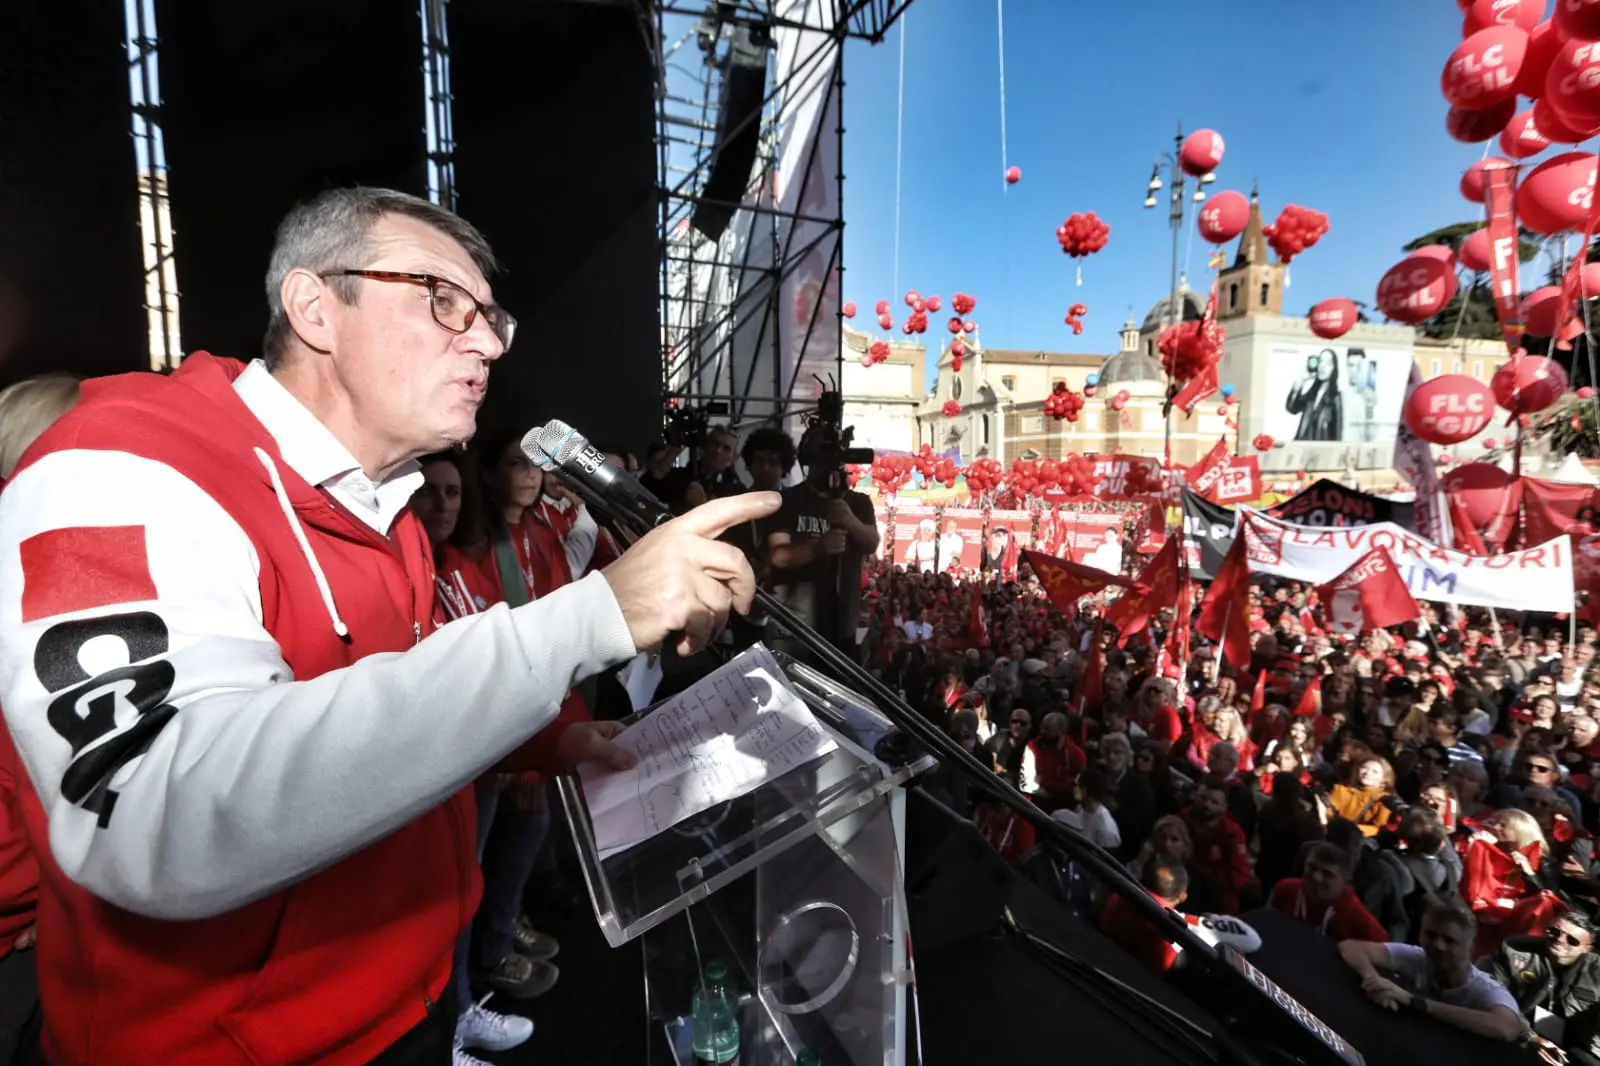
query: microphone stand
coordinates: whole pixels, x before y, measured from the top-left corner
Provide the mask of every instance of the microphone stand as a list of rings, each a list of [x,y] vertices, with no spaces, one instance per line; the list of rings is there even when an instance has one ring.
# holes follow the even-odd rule
[[[1195,934],[1183,919],[1154,900],[1115,857],[1079,831],[1053,819],[1016,788],[978,761],[972,753],[912,708],[893,691],[825,639],[772,594],[757,586],[754,600],[794,638],[845,683],[877,699],[885,716],[899,729],[944,761],[957,767],[970,784],[1032,825],[1040,841],[1048,840],[1116,890],[1126,904],[1139,912],[1168,938],[1183,946],[1185,957],[1198,961],[1222,988],[1248,989],[1247,995],[1261,1000],[1267,995]],[[619,506],[595,492],[579,478],[563,478],[564,482],[601,514],[642,534],[674,517],[664,509],[653,521],[639,512]],[[1240,1062],[1255,1061],[1225,1032],[1212,1035]],[[551,472],[561,475],[561,467],[553,466]]]

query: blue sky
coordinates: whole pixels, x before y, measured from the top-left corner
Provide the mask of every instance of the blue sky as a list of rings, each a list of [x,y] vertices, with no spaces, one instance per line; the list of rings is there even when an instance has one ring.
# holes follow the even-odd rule
[[[1151,0],[1137,5],[1046,0],[1007,0],[1004,10],[1008,161],[1023,168],[1022,182],[1003,191],[995,0],[917,0],[881,46],[851,42],[845,60],[845,297],[861,307],[856,323],[870,328],[872,303],[888,297],[901,320],[905,288],[948,296],[957,289],[977,295],[981,337],[991,347],[1110,353],[1130,305],[1140,317],[1169,287],[1170,242],[1166,208],[1142,209],[1152,159],[1171,146],[1176,127],[1218,129],[1228,148],[1213,191],[1259,187],[1268,222],[1289,201],[1325,212],[1330,233],[1294,262],[1284,310],[1296,314],[1334,294],[1372,302],[1377,279],[1401,256],[1400,245],[1436,226],[1481,217],[1456,191],[1460,173],[1483,155],[1483,145],[1462,145],[1446,135],[1438,75],[1460,37],[1461,17],[1451,0],[1335,5],[1245,0],[1222,6]],[[1113,227],[1107,248],[1083,261],[1083,285],[1074,285],[1074,260],[1061,254],[1053,231],[1071,212],[1092,210]],[[906,33],[899,292],[893,288],[897,77],[901,33]],[[1207,248],[1196,235],[1188,260],[1192,287],[1208,285]],[[1061,318],[1074,301],[1089,305],[1084,334],[1074,337]],[[932,317],[926,340],[940,344],[948,311]]]

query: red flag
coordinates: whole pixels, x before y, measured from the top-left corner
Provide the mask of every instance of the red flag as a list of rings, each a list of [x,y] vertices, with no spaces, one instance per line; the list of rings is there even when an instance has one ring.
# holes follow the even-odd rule
[[[1492,295],[1505,342],[1510,353],[1514,356],[1520,347],[1524,327],[1521,323],[1518,293],[1519,242],[1514,209],[1514,202],[1517,170],[1511,166],[1486,171],[1487,229],[1490,245]]]
[[[1319,600],[1326,605],[1327,627],[1333,633],[1353,634],[1400,624],[1417,618],[1422,614],[1396,564],[1384,548],[1373,548],[1343,573],[1317,590]]]
[[[988,647],[990,643],[985,615],[978,590],[974,587],[972,595],[972,603],[969,621],[969,639],[974,647]]]
[[[1081,687],[1080,714],[1085,712],[1091,707],[1098,710],[1103,700],[1103,663],[1102,636],[1104,623],[1103,618],[1097,621],[1089,652],[1089,661],[1084,672]]]
[[[1184,476],[1189,486],[1196,494],[1209,499],[1211,493],[1228,469],[1230,453],[1226,436],[1220,438],[1208,453],[1185,471]]]
[[[1129,579],[1064,559],[1058,559],[1037,551],[1022,550],[1022,558],[1033,570],[1056,607],[1064,612],[1075,610],[1078,600],[1108,587],[1137,588]]]
[[[1258,713],[1264,710],[1265,704],[1266,684],[1269,671],[1265,666],[1258,673],[1251,700],[1250,709],[1250,714],[1252,721]]]
[[[1245,544],[1246,539],[1243,535],[1236,537],[1218,568],[1218,572],[1205,596],[1196,630],[1218,644],[1223,659],[1238,669],[1247,669],[1252,658],[1249,637],[1250,616],[1249,573]],[[1261,691],[1261,681],[1256,688]]]
[[[1321,714],[1321,699],[1322,677],[1318,676],[1309,683],[1302,694],[1293,711],[1295,717],[1315,718]]]
[[[1188,662],[1189,656],[1192,604],[1192,585],[1186,569],[1181,576],[1179,592],[1174,610],[1174,623],[1166,638],[1161,654],[1163,675],[1176,679],[1182,678]]]
[[[1120,597],[1106,612],[1106,620],[1119,629],[1119,646],[1125,645],[1129,637],[1145,628],[1153,614],[1163,608],[1175,605],[1179,583],[1178,546],[1181,538],[1171,537],[1154,557],[1149,565],[1141,575],[1139,584]]]
[[[1449,510],[1450,524],[1456,549],[1474,555],[1490,555],[1489,549],[1483,542],[1460,497],[1454,493],[1445,493]]]

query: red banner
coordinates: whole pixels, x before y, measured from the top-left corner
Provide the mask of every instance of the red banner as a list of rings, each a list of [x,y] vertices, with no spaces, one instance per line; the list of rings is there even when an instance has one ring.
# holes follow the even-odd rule
[[[1491,248],[1491,285],[1497,313],[1508,349],[1513,356],[1521,346],[1523,327],[1520,320],[1518,283],[1519,257],[1519,243],[1514,206],[1516,171],[1513,167],[1486,168],[1486,200],[1488,216],[1487,227]]]
[[[1227,470],[1229,457],[1229,449],[1226,437],[1221,437],[1207,454],[1185,471],[1185,477],[1191,489],[1197,494],[1208,499],[1217,482]]]
[[[1258,457],[1254,455],[1244,456],[1231,456],[1228,464],[1213,489],[1211,501],[1221,504],[1226,504],[1253,501],[1262,496],[1262,488]]]
[[[1364,555],[1343,573],[1318,589],[1318,598],[1327,607],[1328,627],[1333,632],[1351,635],[1401,624],[1418,618],[1422,613],[1388,551],[1376,547]]]

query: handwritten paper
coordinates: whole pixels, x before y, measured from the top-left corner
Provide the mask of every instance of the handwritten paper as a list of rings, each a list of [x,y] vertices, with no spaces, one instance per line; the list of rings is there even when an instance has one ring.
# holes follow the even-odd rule
[[[832,751],[838,746],[788,684],[771,652],[757,645],[664,704],[614,738],[614,742],[638,755],[636,768],[622,772],[586,765],[580,774],[601,860],[618,854],[707,809],[746,794],[795,768]]]

